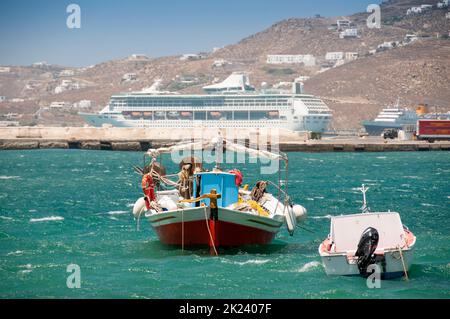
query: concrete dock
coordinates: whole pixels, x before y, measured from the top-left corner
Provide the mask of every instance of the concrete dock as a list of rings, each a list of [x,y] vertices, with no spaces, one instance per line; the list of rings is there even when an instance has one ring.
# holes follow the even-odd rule
[[[0,128],[0,150],[62,149],[104,150],[121,151],[146,151],[150,148],[156,148],[172,145],[180,141],[193,140],[199,137],[210,138],[217,135],[218,130],[210,129],[206,130],[174,129],[170,130],[135,128],[68,128],[15,127],[11,128]],[[321,140],[309,140],[305,134],[296,132],[279,130],[266,132],[265,130],[234,130],[232,139],[238,139],[246,144],[252,144],[255,140],[262,144],[267,144],[270,150],[271,145],[278,144],[279,149],[284,152],[387,152],[410,151],[450,151],[450,141],[441,141],[433,143],[422,141],[410,141],[384,140],[379,137],[368,137],[364,138],[352,137],[326,137]],[[223,136],[229,136],[230,132],[220,130]]]

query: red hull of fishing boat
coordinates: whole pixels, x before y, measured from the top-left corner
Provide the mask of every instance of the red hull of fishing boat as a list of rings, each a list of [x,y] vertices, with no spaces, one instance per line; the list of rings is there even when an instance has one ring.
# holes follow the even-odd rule
[[[154,227],[162,243],[170,245],[178,245],[186,247],[204,245],[211,246],[213,239],[215,247],[232,247],[250,245],[262,245],[269,244],[274,238],[277,232],[271,232],[256,228],[237,224],[223,221],[201,220],[181,223],[175,223]]]

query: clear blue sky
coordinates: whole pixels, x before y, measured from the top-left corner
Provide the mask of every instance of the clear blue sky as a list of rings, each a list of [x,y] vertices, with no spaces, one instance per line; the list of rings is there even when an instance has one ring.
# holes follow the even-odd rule
[[[85,66],[138,53],[146,54],[152,57],[213,50],[212,48],[234,43],[247,36],[262,30],[276,22],[291,17],[310,17],[316,14],[327,16],[347,15],[365,10],[368,4],[381,2],[377,0],[222,0],[122,0],[28,0],[0,0],[0,65],[27,65],[39,61],[68,66]],[[66,22],[68,15],[65,8],[71,3],[77,3],[81,8],[81,29],[67,29]]]

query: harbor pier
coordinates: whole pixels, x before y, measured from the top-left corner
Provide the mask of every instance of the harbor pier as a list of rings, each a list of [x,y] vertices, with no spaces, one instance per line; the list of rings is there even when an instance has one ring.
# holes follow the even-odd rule
[[[230,140],[238,139],[249,145],[257,140],[262,144],[266,143],[269,150],[275,141],[282,152],[390,152],[413,151],[450,151],[450,141],[438,141],[431,143],[424,141],[416,141],[384,140],[380,137],[346,137],[335,136],[325,137],[320,140],[309,139],[307,134],[278,129],[275,137],[270,136],[270,131],[264,131],[255,129],[241,130],[235,130],[232,138],[227,137],[226,131],[215,129],[175,129],[123,128],[109,128],[73,127],[69,128],[57,127],[9,127],[0,129],[0,150],[62,149],[102,150],[121,151],[146,151],[150,148],[157,148],[165,146],[169,146],[181,141],[195,140],[200,137],[211,138],[217,135],[219,131]]]

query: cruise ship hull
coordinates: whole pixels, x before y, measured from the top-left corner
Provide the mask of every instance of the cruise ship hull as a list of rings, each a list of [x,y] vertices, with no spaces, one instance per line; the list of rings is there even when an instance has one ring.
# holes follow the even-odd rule
[[[116,127],[131,127],[136,128],[140,127],[147,128],[200,128],[204,127],[209,128],[273,128],[288,129],[294,131],[306,131],[322,133],[327,131],[331,119],[331,115],[328,119],[319,121],[309,120],[306,116],[295,121],[281,120],[257,120],[253,121],[249,120],[210,120],[206,121],[198,120],[182,120],[170,119],[162,120],[134,119],[126,119],[120,114],[116,115],[85,113],[78,114],[90,125],[97,127],[101,127],[105,125],[110,125]]]
[[[402,124],[398,124],[390,122],[380,122],[370,121],[366,121],[362,123],[367,133],[372,136],[380,136],[386,128],[387,129],[402,129]]]

